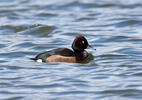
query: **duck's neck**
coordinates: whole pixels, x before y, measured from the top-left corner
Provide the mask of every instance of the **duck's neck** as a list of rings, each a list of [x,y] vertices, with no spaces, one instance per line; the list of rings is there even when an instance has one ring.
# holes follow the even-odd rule
[[[83,60],[88,56],[88,52],[84,50],[82,51],[78,51],[74,50],[75,55],[76,55],[78,60]]]

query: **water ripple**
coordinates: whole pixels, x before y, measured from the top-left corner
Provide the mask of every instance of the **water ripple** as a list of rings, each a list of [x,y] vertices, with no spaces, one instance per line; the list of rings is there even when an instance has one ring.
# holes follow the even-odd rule
[[[142,45],[141,12],[142,4],[141,0],[120,0],[116,1],[112,0],[101,0],[97,1],[91,0],[66,0],[61,1],[57,0],[12,0],[0,0],[0,21],[1,19],[0,28],[0,74],[0,99],[3,100],[49,100],[109,100],[122,100],[126,99],[130,100],[137,99],[141,100],[142,84],[141,80],[142,73],[141,69],[142,61],[142,48],[141,43]],[[88,48],[87,51],[93,55],[94,59],[87,63],[38,63],[31,60],[31,58],[42,52],[56,48],[66,47],[71,48],[72,42],[76,35],[80,35],[80,34],[85,36],[90,44],[97,50],[95,51]]]

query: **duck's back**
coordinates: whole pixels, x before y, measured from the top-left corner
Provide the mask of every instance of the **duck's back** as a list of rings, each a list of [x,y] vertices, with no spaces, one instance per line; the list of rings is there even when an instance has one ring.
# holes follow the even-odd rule
[[[43,60],[40,62],[46,62],[49,57],[54,56],[59,56],[70,57],[74,57],[75,56],[74,52],[70,49],[66,48],[59,48],[55,49],[48,51],[42,53],[38,55],[34,58],[32,59],[36,61],[39,60]]]

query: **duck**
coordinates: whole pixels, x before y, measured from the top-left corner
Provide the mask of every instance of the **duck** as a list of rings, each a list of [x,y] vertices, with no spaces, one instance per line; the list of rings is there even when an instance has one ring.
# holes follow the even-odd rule
[[[31,59],[37,62],[47,62],[45,63],[52,62],[60,62],[75,63],[80,62],[86,59],[89,55],[89,53],[84,49],[87,49],[87,47],[91,47],[91,44],[90,46],[87,40],[84,36],[80,35],[77,35],[74,40],[71,47],[72,47],[72,49],[66,48],[57,48],[52,50],[46,51],[37,55],[36,57],[32,58]]]

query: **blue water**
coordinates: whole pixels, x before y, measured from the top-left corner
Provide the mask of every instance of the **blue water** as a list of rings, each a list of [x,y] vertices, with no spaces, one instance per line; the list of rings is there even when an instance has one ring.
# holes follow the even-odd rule
[[[142,0],[0,0],[0,100],[141,100],[142,96],[142,26]],[[95,58],[91,61],[87,63],[38,63],[29,59],[42,52],[56,48],[66,47],[70,48],[73,40],[78,34],[84,35],[88,40],[88,42],[97,50],[87,49],[88,52],[93,54]]]

